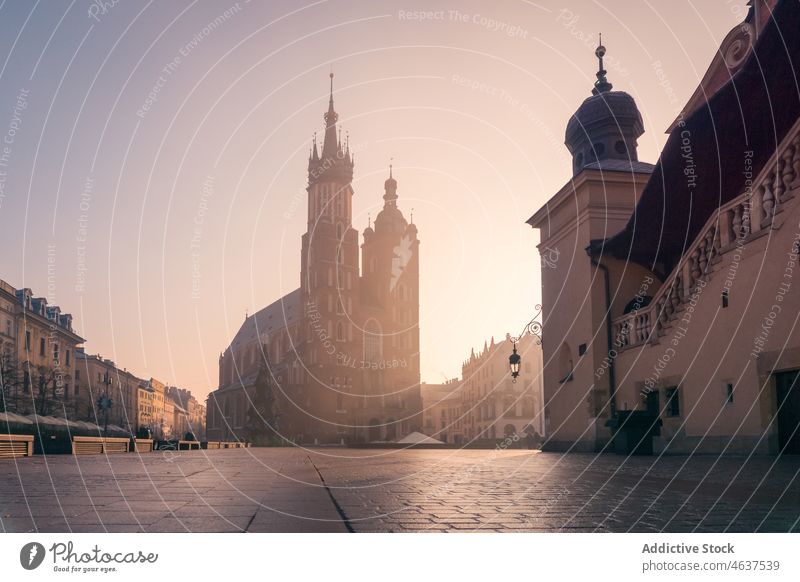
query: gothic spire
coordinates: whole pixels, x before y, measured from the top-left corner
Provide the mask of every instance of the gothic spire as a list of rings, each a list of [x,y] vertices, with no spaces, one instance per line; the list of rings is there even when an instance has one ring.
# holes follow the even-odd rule
[[[334,158],[338,151],[338,144],[336,123],[338,119],[338,114],[334,111],[333,90],[333,81],[334,75],[331,71],[330,76],[330,87],[329,108],[324,117],[326,128],[323,144],[322,155],[323,158]]]

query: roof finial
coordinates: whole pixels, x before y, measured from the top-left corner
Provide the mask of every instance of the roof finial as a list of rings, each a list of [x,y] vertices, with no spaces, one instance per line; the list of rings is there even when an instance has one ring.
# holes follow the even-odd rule
[[[594,85],[593,94],[597,95],[611,90],[613,86],[608,81],[606,77],[607,72],[604,68],[603,58],[606,53],[606,49],[602,43],[602,32],[599,35],[599,43],[595,53],[599,62],[598,72],[596,74],[597,80]]]
[[[371,215],[372,214],[368,213],[368,228],[371,228]]]
[[[411,208],[410,215],[410,224],[413,224],[413,216],[414,208]]]
[[[390,157],[390,162],[389,166],[390,172],[389,178],[391,178],[393,177],[392,173],[393,167],[393,157]]]
[[[332,65],[331,67],[331,71],[329,75],[330,79],[330,92],[329,103],[332,110],[333,102],[333,84],[334,74],[332,70]]]

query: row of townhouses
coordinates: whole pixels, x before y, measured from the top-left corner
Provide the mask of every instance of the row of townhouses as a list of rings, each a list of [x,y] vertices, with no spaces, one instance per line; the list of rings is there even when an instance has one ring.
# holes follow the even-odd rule
[[[205,433],[205,407],[187,390],[167,385],[153,378],[144,380],[99,354],[87,354],[82,345],[86,340],[73,329],[73,317],[55,305],[50,305],[45,297],[35,297],[30,288],[17,289],[0,279],[0,412],[8,412],[34,419],[43,424],[65,420],[84,422],[117,434],[135,434],[147,430],[155,438],[183,437],[190,432],[200,439]]]
[[[446,443],[464,446],[497,443],[506,446],[534,439],[537,444],[544,435],[544,407],[542,387],[542,351],[537,337],[526,333],[515,346],[522,359],[519,376],[515,379],[509,372],[509,358],[515,345],[509,335],[499,343],[492,337],[476,355],[474,349],[462,365],[462,378],[449,380],[441,384],[422,384],[423,414],[422,433]]]

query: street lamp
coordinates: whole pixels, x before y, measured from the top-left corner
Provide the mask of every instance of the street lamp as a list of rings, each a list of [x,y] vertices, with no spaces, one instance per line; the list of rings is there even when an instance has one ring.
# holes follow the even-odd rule
[[[509,358],[509,362],[512,379],[516,379],[519,375],[521,356],[517,352],[516,345],[515,343],[513,346],[513,353]]]
[[[105,384],[105,393],[98,399],[97,404],[98,408],[104,412],[104,436],[107,436],[108,418],[109,412],[113,405],[113,401],[109,395],[109,388],[113,383],[113,377],[107,370],[104,375],[103,383]]]
[[[534,335],[537,339],[537,344],[541,345],[542,341],[542,323],[538,320],[542,311],[542,305],[535,305],[536,312],[533,317],[525,326],[519,336],[509,338],[513,347],[512,353],[509,357],[509,366],[512,379],[512,383],[515,383],[520,371],[521,357],[518,353],[516,344],[527,334]]]

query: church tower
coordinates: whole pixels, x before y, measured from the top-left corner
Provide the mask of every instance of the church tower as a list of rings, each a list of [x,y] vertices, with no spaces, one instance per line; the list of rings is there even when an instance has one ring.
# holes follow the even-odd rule
[[[353,392],[354,374],[345,372],[341,362],[354,360],[360,350],[356,346],[353,312],[357,308],[359,265],[358,232],[352,227],[353,161],[347,141],[341,140],[341,132],[337,127],[338,115],[334,109],[333,90],[333,76],[331,72],[329,107],[324,115],[325,131],[320,153],[315,135],[308,163],[308,207],[307,230],[302,239],[301,278],[302,299],[306,322],[306,340],[303,361],[306,370],[305,395],[302,405],[308,417],[328,427],[326,431],[344,436],[347,428],[345,399]]]
[[[384,207],[376,218],[374,228],[370,225],[364,232],[362,264],[361,296],[364,322],[363,341],[365,369],[362,378],[364,390],[372,406],[367,407],[370,418],[366,419],[373,432],[369,440],[376,440],[375,422],[379,420],[382,427],[381,437],[390,440],[397,435],[406,434],[422,423],[415,417],[421,407],[419,392],[419,244],[416,225],[408,222],[398,207],[397,184],[390,165],[389,176],[384,185]]]

